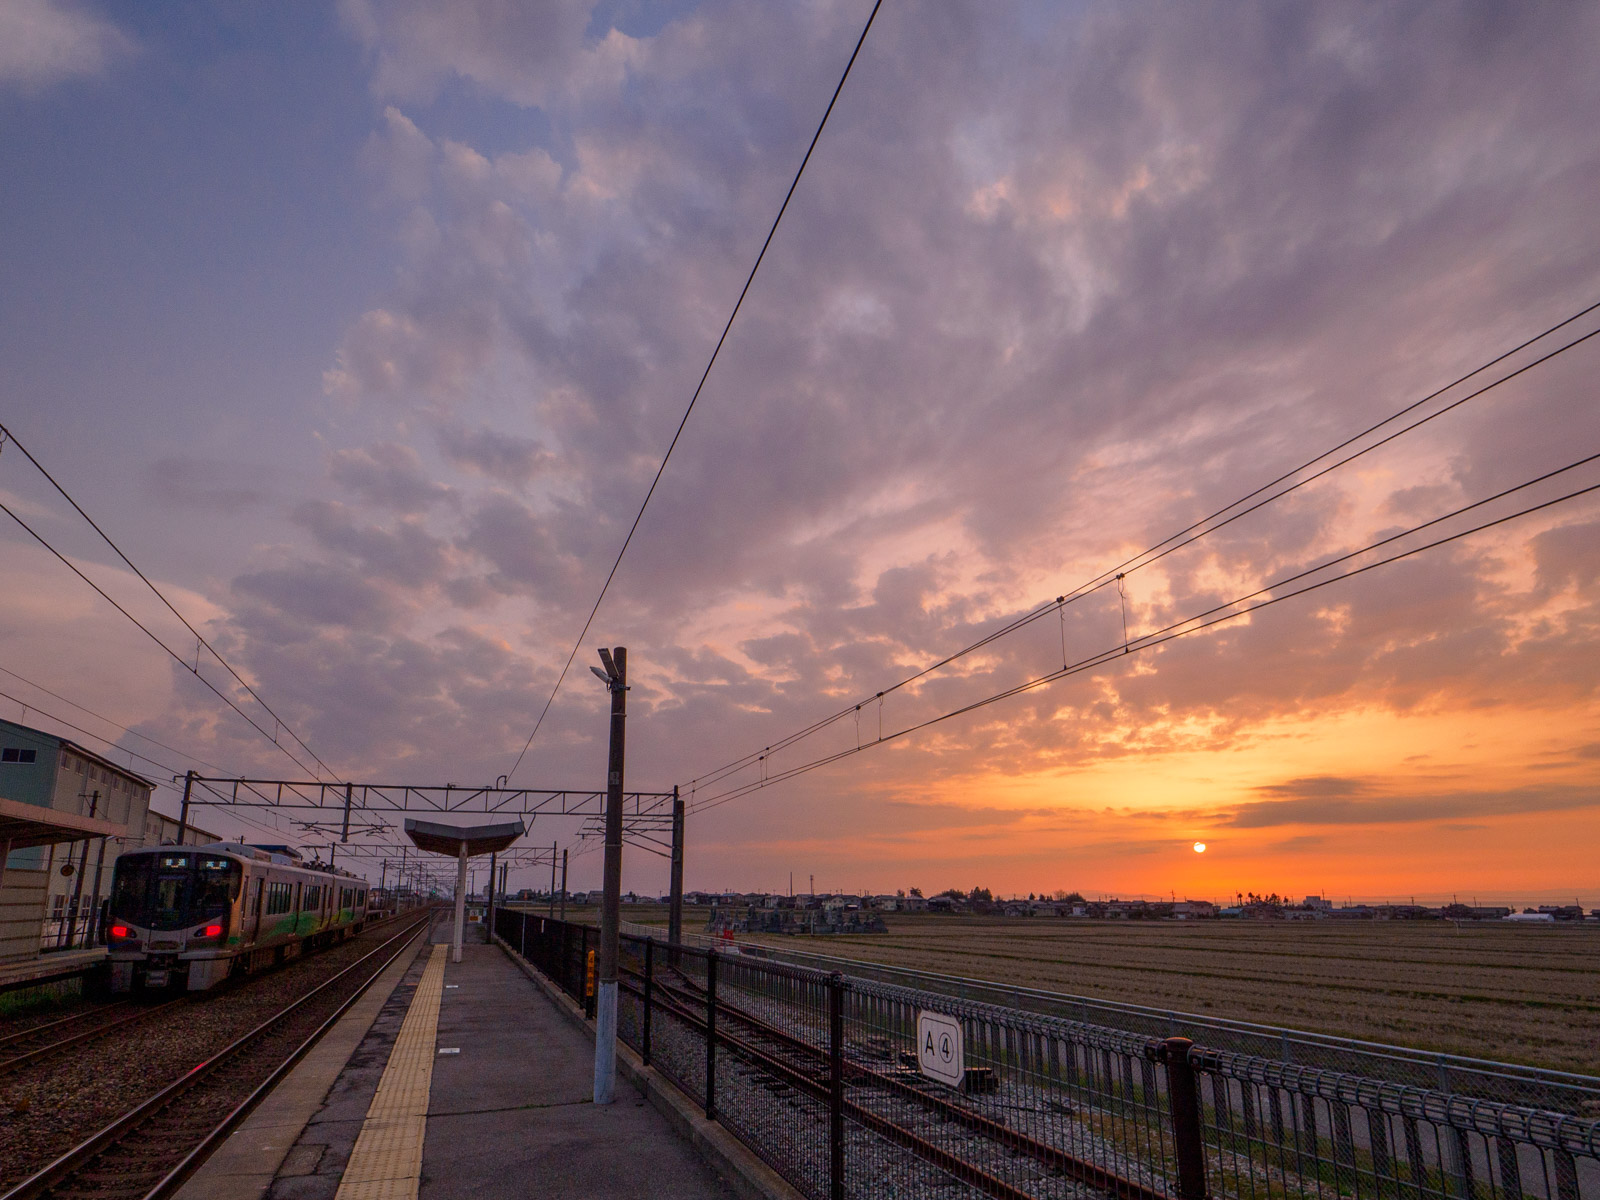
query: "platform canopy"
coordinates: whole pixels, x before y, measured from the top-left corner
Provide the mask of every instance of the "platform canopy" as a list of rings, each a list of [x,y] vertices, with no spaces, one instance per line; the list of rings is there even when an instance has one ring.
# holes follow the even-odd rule
[[[0,845],[12,850],[85,840],[100,837],[122,838],[129,835],[127,824],[63,812],[0,797]]]
[[[460,826],[408,818],[404,822],[405,833],[420,850],[455,857],[461,855],[465,842],[465,857],[474,857],[507,849],[526,832],[525,824],[519,819],[512,822],[473,826]]]

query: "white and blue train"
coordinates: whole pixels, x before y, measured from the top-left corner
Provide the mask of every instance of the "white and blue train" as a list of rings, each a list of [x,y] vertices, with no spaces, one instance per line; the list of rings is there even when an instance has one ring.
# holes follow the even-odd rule
[[[203,846],[167,846],[127,851],[117,858],[105,926],[113,992],[165,988],[182,983],[190,992],[209,989],[233,974],[256,971],[358,933],[368,919],[367,881],[345,871],[308,863],[293,849],[224,842]]]

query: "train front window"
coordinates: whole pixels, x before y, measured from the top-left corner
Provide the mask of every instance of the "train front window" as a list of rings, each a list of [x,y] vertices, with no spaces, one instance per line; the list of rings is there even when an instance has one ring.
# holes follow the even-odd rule
[[[188,853],[126,856],[116,863],[111,903],[111,917],[148,929],[162,931],[177,930],[225,915],[240,889],[242,872],[239,864],[227,859],[198,859]]]
[[[193,906],[196,921],[210,919],[226,915],[239,894],[242,881],[242,867],[236,862],[226,858],[211,858],[201,857],[198,861]]]

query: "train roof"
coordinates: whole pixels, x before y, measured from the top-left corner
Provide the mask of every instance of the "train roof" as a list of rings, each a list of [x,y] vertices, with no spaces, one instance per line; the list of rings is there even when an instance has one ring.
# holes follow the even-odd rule
[[[339,867],[306,861],[299,851],[291,847],[279,845],[265,846],[225,841],[198,845],[183,844],[138,848],[124,852],[124,855],[170,852],[202,852],[227,855],[251,861],[264,862],[347,878],[365,884],[365,878]]]

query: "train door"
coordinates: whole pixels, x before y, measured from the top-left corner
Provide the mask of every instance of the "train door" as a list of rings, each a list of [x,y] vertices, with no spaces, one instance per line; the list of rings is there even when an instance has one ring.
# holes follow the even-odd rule
[[[252,879],[244,908],[242,924],[242,934],[246,943],[253,943],[257,938],[262,912],[265,877],[260,874],[255,874]]]

